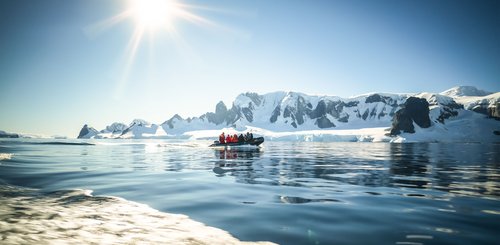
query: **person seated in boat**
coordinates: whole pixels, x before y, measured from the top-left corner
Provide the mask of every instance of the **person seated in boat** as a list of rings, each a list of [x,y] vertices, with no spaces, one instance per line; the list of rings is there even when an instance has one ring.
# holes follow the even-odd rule
[[[226,142],[227,143],[231,143],[232,139],[232,137],[228,134],[226,137],[225,143]]]
[[[249,132],[247,132],[245,136],[245,140],[246,142],[250,142],[252,140],[251,136]]]
[[[237,143],[238,142],[238,138],[237,134],[234,134],[233,137],[233,143]]]
[[[253,134],[248,132],[247,133],[246,137],[248,142],[252,141],[253,139]]]
[[[240,134],[238,138],[238,142],[240,143],[244,143],[245,142],[245,138],[244,138],[243,134]]]
[[[225,135],[223,131],[222,133],[219,137],[219,143],[224,144],[225,144]]]

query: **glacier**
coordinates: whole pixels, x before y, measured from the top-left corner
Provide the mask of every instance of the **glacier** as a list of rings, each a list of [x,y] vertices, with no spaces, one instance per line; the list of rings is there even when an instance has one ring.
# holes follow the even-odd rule
[[[334,96],[326,96],[308,95],[303,93],[278,91],[261,95],[249,92],[238,95],[229,109],[222,101],[216,104],[214,112],[208,112],[198,117],[183,118],[177,114],[160,124],[156,124],[140,119],[133,120],[130,124],[114,123],[99,132],[85,124],[77,138],[92,138],[96,139],[107,138],[153,138],[214,139],[222,132],[239,134],[248,131],[263,136],[268,140],[305,141],[342,141],[365,142],[500,142],[500,92],[495,93],[483,91],[471,86],[459,86],[440,93],[371,93],[345,98]],[[395,117],[396,113],[407,115],[402,111],[412,107],[408,102],[421,100],[425,102],[426,119],[404,118],[405,123],[413,123],[414,130],[395,133],[391,130],[398,123]],[[412,113],[422,117],[422,107]],[[414,122],[429,120],[424,126]]]

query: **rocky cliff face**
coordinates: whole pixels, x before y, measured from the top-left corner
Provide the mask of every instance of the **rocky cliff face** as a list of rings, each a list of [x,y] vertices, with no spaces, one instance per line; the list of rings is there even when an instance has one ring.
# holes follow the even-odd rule
[[[472,97],[460,97],[454,98],[463,105],[465,109],[474,111],[475,112],[483,114],[491,118],[495,119],[500,120],[500,92],[481,97],[474,96]]]
[[[487,115],[498,120],[500,120],[500,102],[497,102],[495,105],[491,106],[488,107],[487,111]]]
[[[99,134],[99,132],[95,129],[91,127],[89,127],[86,123],[81,130],[77,138],[80,139],[88,138],[92,138]]]
[[[431,121],[429,117],[429,104],[426,99],[413,97],[409,97],[404,104],[402,109],[398,110],[394,117],[390,134],[393,135],[398,135],[402,132],[411,133],[415,133],[415,131],[413,123],[415,123],[422,128],[427,128],[431,126]]]

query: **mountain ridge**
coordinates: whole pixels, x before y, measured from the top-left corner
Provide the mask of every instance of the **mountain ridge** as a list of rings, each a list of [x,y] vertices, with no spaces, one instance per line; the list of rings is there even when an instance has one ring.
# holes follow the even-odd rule
[[[404,93],[393,94],[387,93],[370,93],[348,98],[324,95],[318,96],[295,92],[278,91],[260,95],[252,92],[241,93],[234,100],[230,108],[221,101],[216,104],[215,111],[205,113],[197,117],[183,118],[177,114],[160,124],[144,123],[144,120],[136,120],[127,127],[122,123],[115,123],[93,135],[78,138],[149,138],[181,135],[189,131],[204,130],[219,130],[225,128],[232,128],[238,130],[244,130],[248,127],[254,127],[278,132],[287,131],[345,129],[352,129],[382,127],[394,127],[393,120],[397,112],[403,109],[408,99],[412,97],[427,100],[429,110],[428,115],[431,125],[438,123],[443,124],[467,110],[492,118],[500,118],[498,114],[500,106],[500,93],[490,93],[485,96],[448,96],[441,93],[418,93],[414,94]],[[482,90],[468,88],[468,92]]]

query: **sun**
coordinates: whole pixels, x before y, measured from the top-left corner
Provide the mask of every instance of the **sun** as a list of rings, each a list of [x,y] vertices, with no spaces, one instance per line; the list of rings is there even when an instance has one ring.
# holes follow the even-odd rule
[[[134,24],[133,32],[125,51],[122,76],[117,82],[114,98],[119,100],[122,96],[122,92],[126,86],[127,80],[133,66],[134,60],[142,41],[146,38],[152,39],[162,37],[169,37],[174,45],[179,48],[184,50],[189,49],[189,47],[176,26],[177,22],[186,21],[201,27],[210,28],[222,28],[212,21],[196,14],[196,10],[211,11],[220,11],[217,9],[183,3],[182,0],[126,0],[124,7],[124,11],[112,16],[86,28],[88,35],[93,36],[124,21],[132,21]],[[151,46],[150,52],[153,49],[154,42],[150,42]],[[159,33],[167,34],[169,35],[154,35]]]
[[[178,5],[175,0],[131,0],[129,3],[129,10],[131,15],[135,20],[137,25],[141,28],[149,30],[156,30],[162,28],[169,28],[172,24],[174,18],[179,9]]]

